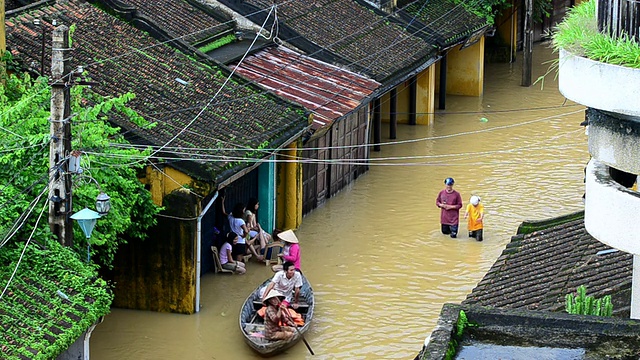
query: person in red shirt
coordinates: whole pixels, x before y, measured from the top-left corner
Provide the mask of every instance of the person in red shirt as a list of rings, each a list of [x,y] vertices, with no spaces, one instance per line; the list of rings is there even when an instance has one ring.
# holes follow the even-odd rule
[[[449,177],[444,180],[445,188],[438,195],[436,199],[436,204],[441,210],[441,230],[443,234],[448,234],[452,239],[457,237],[459,221],[459,211],[463,205],[460,193],[453,189],[453,186],[455,182],[453,178]]]

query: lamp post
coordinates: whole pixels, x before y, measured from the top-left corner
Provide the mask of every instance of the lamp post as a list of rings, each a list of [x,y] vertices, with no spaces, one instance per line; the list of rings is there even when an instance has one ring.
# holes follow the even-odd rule
[[[76,220],[80,226],[87,240],[87,262],[90,262],[90,240],[91,234],[96,224],[97,220],[108,213],[110,209],[110,198],[105,192],[100,192],[96,200],[96,206],[97,212],[86,208],[70,216],[70,218]]]
[[[105,193],[101,191],[96,200],[96,206],[97,212],[89,209],[85,208],[70,216],[70,218],[77,221],[81,228],[87,240],[87,262],[90,262],[90,237],[98,219],[106,215],[109,211],[111,206],[110,201],[110,197]]]
[[[77,221],[86,237],[87,241],[87,262],[90,262],[90,240],[91,234],[95,226],[96,222],[101,216],[100,214],[94,211],[87,208],[85,208],[80,211],[72,215],[71,214],[71,218]]]

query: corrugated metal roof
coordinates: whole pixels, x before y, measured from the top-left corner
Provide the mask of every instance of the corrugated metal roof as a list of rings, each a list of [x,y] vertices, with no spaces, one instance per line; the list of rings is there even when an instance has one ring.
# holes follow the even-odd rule
[[[285,98],[297,103],[314,113],[313,129],[317,129],[326,125],[341,117],[357,108],[367,96],[380,86],[378,82],[350,71],[311,58],[283,47],[272,47],[259,52],[246,58],[239,67],[235,63],[232,67],[237,67],[236,72]]]

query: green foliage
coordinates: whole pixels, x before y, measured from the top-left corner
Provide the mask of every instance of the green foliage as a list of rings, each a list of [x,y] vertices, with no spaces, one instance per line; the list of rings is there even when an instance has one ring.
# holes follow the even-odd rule
[[[98,221],[91,237],[92,251],[92,260],[103,266],[110,267],[118,245],[125,242],[124,238],[144,239],[146,229],[155,223],[154,216],[158,210],[136,175],[142,164],[128,160],[148,154],[137,150],[112,146],[127,143],[119,134],[119,130],[106,123],[110,116],[127,116],[142,127],[153,126],[125,105],[134,95],[126,94],[116,98],[102,98],[80,86],[72,88],[72,113],[78,114],[72,119],[72,148],[88,153],[82,157],[82,166],[85,170],[82,176],[74,176],[73,199],[73,210],[78,211],[85,207],[94,208],[99,190],[90,177],[96,180],[102,190],[111,196],[112,210],[106,217]],[[5,78],[5,87],[0,88],[0,130],[3,134],[0,151],[0,177],[3,181],[0,185],[0,237],[8,234],[10,228],[29,206],[30,202],[43,190],[47,188],[49,160],[49,128],[50,90],[45,77],[34,81],[27,75],[20,77],[12,75]],[[86,253],[86,240],[78,226],[74,225],[74,248],[80,253]],[[14,238],[25,238],[35,223],[35,216],[31,216]],[[40,221],[35,238],[50,237],[47,221]],[[46,194],[36,206],[39,210],[46,199]]]
[[[571,314],[605,316],[612,316],[613,306],[611,302],[611,296],[607,295],[600,299],[594,299],[594,297],[586,295],[586,287],[582,285],[577,288],[577,295],[571,294],[567,294],[565,297],[566,312]]]
[[[471,323],[469,322],[464,310],[460,310],[457,321],[455,325],[455,332],[452,337],[448,345],[448,348],[444,358],[447,360],[454,360],[457,352],[458,344],[462,339],[465,329],[469,327],[477,327],[479,324]]]
[[[77,26],[76,24],[72,24],[69,28],[68,36],[69,40],[69,47],[72,47],[73,43],[73,35],[75,32],[77,28]]]
[[[200,51],[204,53],[214,50],[228,44],[233,42],[236,38],[234,34],[230,34],[228,35],[220,38],[197,49]]]
[[[32,242],[27,246],[14,278],[0,302],[0,322],[3,326],[3,335],[0,340],[4,358],[19,358],[21,354],[24,358],[43,359],[52,359],[64,351],[87,329],[101,317],[109,313],[113,297],[106,282],[98,278],[96,265],[87,264],[80,260],[75,252],[68,248],[64,248],[54,240],[43,240],[44,248]],[[24,246],[22,242],[8,244],[0,249],[0,279],[9,279],[17,264]],[[39,352],[35,356],[27,350],[27,346]],[[63,301],[61,296],[57,295],[59,290],[69,301]],[[61,322],[71,324],[70,328],[60,326]],[[45,337],[55,338],[56,342],[50,343]],[[52,332],[56,328],[63,331]]]
[[[640,45],[635,41],[625,36],[615,39],[608,35],[598,31],[595,9],[595,1],[591,0],[580,4],[572,8],[555,30],[553,37],[554,49],[563,49],[575,55],[610,64],[619,65],[635,68],[640,68]]]

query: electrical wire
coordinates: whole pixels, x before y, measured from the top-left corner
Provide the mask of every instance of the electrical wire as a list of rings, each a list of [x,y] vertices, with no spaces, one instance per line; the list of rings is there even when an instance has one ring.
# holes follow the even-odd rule
[[[41,219],[45,209],[47,208],[47,203],[46,201],[43,207],[31,233],[27,240],[16,265],[9,279],[0,296],[0,301],[4,295],[12,282],[19,267],[23,258],[27,248],[31,241],[39,223],[40,219]]]
[[[492,127],[484,129],[455,133],[453,134],[425,137],[414,139],[391,141],[387,142],[363,144],[359,145],[350,145],[300,148],[303,151],[361,148],[361,147],[386,146],[443,139],[461,136],[471,135],[505,129],[528,125],[553,119],[557,117],[563,117],[572,115],[584,111],[584,109],[572,111],[559,114],[555,114],[518,123]],[[190,148],[188,149],[200,152],[209,151],[241,151],[246,149],[240,148]],[[109,145],[115,147],[119,147],[127,149],[132,148],[148,148],[149,146],[143,145],[112,143]],[[264,151],[275,151],[275,148],[265,148]],[[168,147],[168,149],[185,149],[182,147]],[[171,151],[165,150],[166,153],[172,153]]]
[[[17,220],[9,230],[8,234],[4,237],[0,243],[0,248],[4,246],[25,224],[27,220],[37,205],[43,195],[48,191],[48,187],[44,187],[44,188],[37,197],[33,199],[29,206],[28,210],[24,211]]]
[[[389,163],[377,163],[381,161],[409,160],[422,159],[438,159],[454,157],[465,157],[465,158],[481,156],[494,155],[502,153],[508,153],[517,152],[525,150],[531,150],[552,149],[557,148],[562,149],[567,147],[565,145],[555,146],[550,146],[546,143],[568,136],[570,136],[583,131],[579,129],[551,137],[526,146],[515,148],[477,152],[473,152],[452,154],[430,155],[422,155],[395,157],[354,159],[334,159],[322,160],[310,158],[291,157],[287,159],[273,160],[269,159],[265,160],[250,159],[244,158],[227,158],[223,161],[231,161],[253,163],[259,162],[276,163],[326,163],[336,165],[362,165],[383,166],[414,165],[419,163],[399,163],[395,162]],[[203,158],[198,160],[204,162],[216,162],[219,160]],[[177,158],[164,158],[167,160],[183,160],[182,156]],[[420,164],[427,165],[434,165],[434,162]]]
[[[176,135],[157,150],[153,152],[150,156],[154,156],[156,154],[173,141],[195,122],[195,121],[204,111],[207,107],[211,105],[213,100],[219,93],[226,84],[229,78],[225,82],[213,98],[208,101],[204,108],[202,108],[195,118],[179,131],[177,135]],[[385,53],[386,50],[410,38],[410,36],[399,42],[397,41],[400,36],[399,34],[389,46],[381,49],[377,52],[370,54],[359,61],[365,60],[374,55],[377,55],[373,62],[369,62],[369,66],[365,67],[367,70],[371,65],[375,63],[375,60]],[[256,38],[247,51],[243,56],[241,60],[234,68],[230,76],[234,73],[237,68],[239,67],[246,57],[249,51],[255,42],[257,35]],[[320,105],[314,109],[311,109],[311,111],[315,111],[321,107],[333,101],[333,100],[340,92],[346,91],[346,87],[344,89],[336,94],[324,104]],[[274,153],[261,149],[250,149],[250,151],[259,151],[268,156],[272,156]],[[461,6],[462,3],[460,3],[437,19],[434,20],[431,24],[453,11],[456,7]],[[335,42],[331,45],[327,47],[330,48],[334,45],[345,39],[353,36],[355,34],[351,34],[344,37]],[[265,20],[260,30],[262,30],[266,24],[272,11],[270,11]],[[389,14],[378,21],[381,21],[392,14]],[[285,67],[293,65],[292,64],[288,64],[283,67],[278,70],[278,71]],[[429,27],[426,25],[419,30],[420,32],[423,29]],[[416,18],[417,14],[413,17],[412,22]],[[402,30],[405,30],[410,26],[408,25]],[[351,64],[355,64],[358,62],[354,62]],[[414,35],[417,31],[411,35]],[[274,72],[271,72],[272,75]],[[222,140],[218,140],[221,141],[225,142]]]
[[[224,88],[229,81],[230,81],[236,70],[235,67],[227,77],[223,83],[213,96],[208,102],[188,124],[180,131],[175,135],[167,142],[162,146],[147,157],[147,159],[161,151],[164,147],[169,145],[171,143],[189,128],[204,112],[212,103]],[[254,45],[258,38],[258,36],[256,36],[251,44],[245,52],[241,59],[239,63],[242,63]],[[262,32],[275,7],[274,5],[269,13],[268,13],[266,18],[260,29]]]

